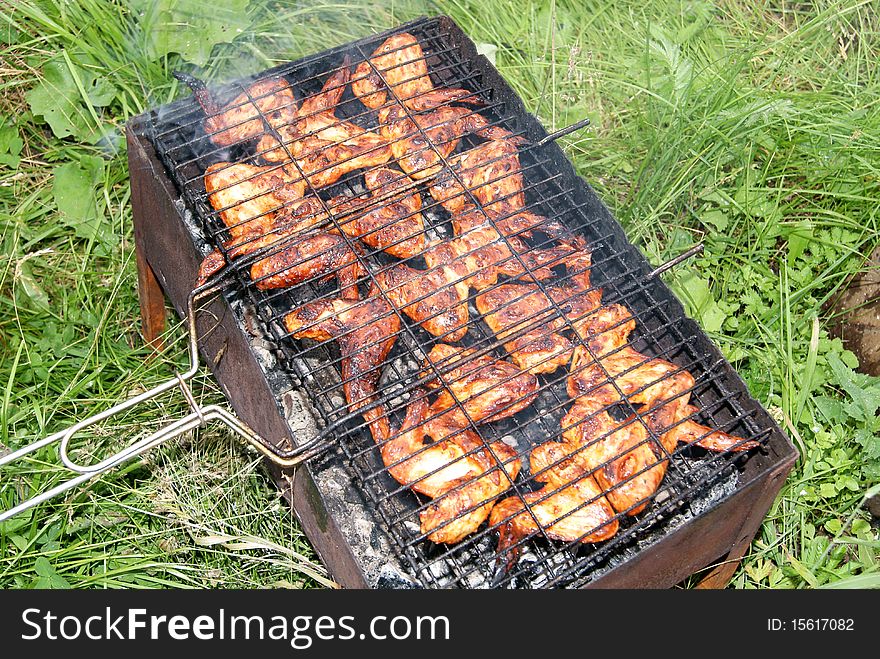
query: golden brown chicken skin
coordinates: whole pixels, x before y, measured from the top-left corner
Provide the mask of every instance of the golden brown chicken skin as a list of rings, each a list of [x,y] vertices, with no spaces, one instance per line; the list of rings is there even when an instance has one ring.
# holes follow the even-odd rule
[[[678,443],[691,444],[713,452],[740,451],[756,448],[759,444],[753,440],[745,440],[740,437],[719,430],[713,429],[694,421],[692,417],[699,413],[699,409],[692,405],[684,405],[683,410],[684,418],[668,429],[669,441],[673,440]]]
[[[416,391],[416,397],[410,404],[402,427],[379,445],[380,453],[390,475],[402,484],[433,499],[420,515],[421,530],[431,542],[452,544],[459,542],[475,531],[488,517],[494,501],[506,491],[519,472],[520,464],[513,450],[502,442],[493,442],[487,446],[472,430],[447,426],[436,426],[432,429],[439,436],[429,436],[427,422],[432,412],[423,395]]]
[[[480,290],[493,286],[501,275],[515,278],[527,275],[529,280],[547,280],[554,276],[551,267],[562,264],[576,249],[566,244],[540,249],[533,249],[518,236],[502,236],[490,214],[480,210],[471,210],[453,217],[456,237],[433,244],[423,255],[429,268],[447,264],[457,272],[470,287]]]
[[[379,113],[380,133],[390,146],[393,155],[402,169],[411,177],[418,180],[433,176],[441,172],[446,160],[455,149],[463,136],[472,133],[489,140],[505,141],[511,144],[520,141],[505,129],[493,125],[486,118],[470,109],[460,107],[444,106],[424,113],[413,115],[398,104],[382,109]]]
[[[470,230],[489,224],[501,235],[509,241],[536,237],[536,233],[544,234],[548,238],[545,242],[555,241],[573,250],[588,251],[584,239],[575,235],[563,224],[557,220],[544,217],[533,212],[512,206],[504,198],[486,205],[481,205],[477,208],[471,205],[465,205],[461,211],[452,212],[452,222],[456,235],[463,235]]]
[[[218,146],[225,147],[245,142],[263,135],[266,130],[264,119],[273,127],[284,125],[296,116],[297,108],[295,96],[289,82],[282,77],[272,77],[254,83],[224,106],[218,107],[200,82],[190,78],[187,81],[194,90],[198,101],[208,116],[204,121],[204,130],[211,141]]]
[[[433,198],[451,213],[460,213],[468,206],[473,206],[475,200],[487,211],[493,210],[495,203],[504,202],[509,208],[522,209],[527,205],[523,191],[523,179],[517,146],[521,139],[505,139],[501,136],[455,155],[449,160],[450,170],[441,172],[428,188]]]
[[[211,165],[205,170],[204,181],[209,202],[228,229],[231,238],[226,248],[231,249],[248,237],[255,235],[265,235],[273,230],[275,218],[295,203],[303,199],[306,191],[306,184],[291,166],[256,166],[243,163],[220,162]]]
[[[646,425],[632,416],[619,423],[598,403],[581,402],[573,405],[562,421],[567,445],[576,450],[577,459],[588,471],[592,472],[615,511],[635,516],[644,509],[664,478],[667,464],[654,440],[650,438]]]
[[[614,508],[619,512],[634,515],[644,510],[663,480],[668,466],[668,455],[673,451],[677,440],[666,433],[661,434],[659,444],[655,437],[673,423],[681,405],[681,398],[669,401],[643,415],[641,420],[631,417],[621,422],[614,421],[607,408],[621,399],[614,387],[623,383],[612,375],[613,383],[602,375],[603,384],[596,388],[596,368],[589,373],[584,379],[583,372],[570,378],[570,389],[588,388],[589,394],[576,398],[575,403],[563,419],[564,435],[571,444],[580,447],[579,456],[590,469],[594,469],[596,477]],[[649,385],[655,395],[666,396],[693,386],[693,379],[686,372],[674,373],[674,367],[663,363],[650,365],[651,373],[644,371],[627,378],[625,389],[631,391],[652,381],[657,376],[663,379],[663,384]],[[572,362],[573,370],[578,369],[585,359],[583,347],[577,347]],[[656,402],[642,396],[627,396],[631,402]],[[640,370],[635,362],[631,367]],[[642,363],[648,360],[641,356]],[[623,367],[620,362],[615,367]]]
[[[223,246],[226,256],[219,250],[212,251],[200,264],[198,283],[203,284],[212,275],[227,263],[227,255],[230,260],[252,255],[250,262],[255,263],[260,257],[276,254],[305,233],[313,233],[316,227],[328,222],[327,208],[332,213],[339,203],[336,198],[323,203],[318,197],[308,197],[289,204],[269,222],[251,223],[246,232],[239,233],[236,240],[224,242]]]
[[[364,172],[364,182],[371,194],[348,200],[336,209],[336,215],[342,215],[338,224],[344,233],[354,238],[358,238],[369,246],[399,258],[409,258],[420,254],[426,246],[424,221],[421,212],[422,203],[421,196],[412,180],[400,171],[387,167],[379,167]]]
[[[375,274],[375,281],[380,291],[397,308],[435,337],[451,342],[459,341],[468,331],[469,312],[467,307],[468,287],[451,267],[444,266],[425,271],[412,268],[403,262],[388,267]]]
[[[366,275],[366,270],[357,255],[342,236],[326,232],[318,232],[298,236],[286,242],[267,256],[257,261],[251,268],[250,275],[257,288],[263,290],[288,287],[307,281],[321,282],[333,277],[337,279],[341,298],[354,301],[359,297],[357,282]]]
[[[582,250],[564,259],[569,273],[562,283],[547,287],[547,294],[535,284],[501,284],[476,296],[476,305],[484,320],[499,340],[505,340],[504,347],[516,365],[535,374],[550,373],[569,362],[572,346],[570,340],[560,333],[571,322],[586,315],[600,305],[601,292],[591,287],[589,280],[590,254]],[[559,315],[556,306],[563,311],[563,316]]]
[[[428,422],[428,434],[432,436],[431,427],[438,424],[466,427],[473,423],[494,422],[511,416],[527,408],[537,397],[539,383],[535,376],[521,370],[512,363],[485,355],[473,356],[476,351],[441,343],[435,345],[424,362],[433,366],[422,373],[427,374],[434,372],[440,373],[440,381],[435,379],[428,382],[427,387],[439,389],[439,394],[431,406],[431,411],[438,418]]]
[[[245,164],[216,163],[206,170],[205,183],[209,202],[228,229],[230,238],[222,241],[222,251],[214,250],[203,261],[199,268],[198,285],[205,283],[209,277],[226,265],[227,261],[258,252],[275,253],[290,243],[293,237],[303,234],[328,221],[327,208],[333,209],[339,202],[333,198],[325,203],[315,196],[303,197],[306,185],[285,167],[261,167]]]
[[[476,305],[484,320],[499,340],[505,340],[504,347],[516,365],[535,374],[550,373],[568,362],[571,352],[571,342],[559,332],[564,328],[565,322],[556,315],[547,297],[537,286],[530,284],[503,284],[476,297]]]
[[[274,133],[265,133],[257,144],[257,155],[267,162],[286,162],[292,159],[313,188],[321,188],[336,182],[346,173],[386,163],[391,157],[391,150],[383,137],[337,116],[335,111],[349,79],[349,67],[345,64],[327,79],[321,92],[305,100],[291,122],[275,127]]]
[[[567,391],[575,402],[563,421],[564,435],[569,443],[580,447],[579,457],[592,470],[616,510],[632,515],[642,511],[661,483],[668,465],[668,458],[678,443],[691,441],[711,450],[748,450],[758,444],[712,430],[685,418],[696,411],[689,403],[690,391],[695,383],[691,374],[668,361],[643,355],[627,344],[635,324],[632,314],[622,305],[608,305],[585,319],[579,332],[585,337],[586,345],[575,348]],[[622,422],[614,421],[607,408],[624,400],[641,405],[638,419],[630,418]]]
[[[536,481],[544,484],[541,489],[521,496],[511,497],[499,501],[492,510],[489,520],[490,526],[499,528],[498,555],[505,560],[507,570],[515,562],[524,539],[539,534],[544,534],[551,539],[569,542],[594,543],[607,540],[616,534],[619,524],[614,511],[591,474],[579,461],[571,457],[572,449],[563,442],[550,441],[533,448],[530,454],[530,470]]]
[[[371,295],[368,299],[361,301],[337,298],[323,299],[308,303],[284,316],[284,325],[294,339],[308,338],[320,341],[336,340],[341,354],[341,372],[343,380],[343,390],[350,412],[364,410],[363,415],[377,441],[387,438],[391,431],[384,407],[373,405],[381,369],[399,334],[400,328],[399,317],[381,296]]]
[[[454,101],[478,104],[484,103],[472,93],[462,89],[442,88],[435,89],[429,75],[422,47],[414,36],[408,33],[402,33],[388,38],[364,61],[357,66],[351,84],[353,93],[369,108],[378,109],[387,104],[401,102],[410,110],[421,111]]]

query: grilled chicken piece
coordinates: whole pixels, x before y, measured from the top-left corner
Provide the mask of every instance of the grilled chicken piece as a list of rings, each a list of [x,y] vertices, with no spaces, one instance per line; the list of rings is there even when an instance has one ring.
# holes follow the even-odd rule
[[[549,297],[536,284],[502,284],[476,296],[476,307],[499,340],[509,339],[503,345],[517,366],[534,374],[551,373],[569,361],[572,347],[569,340],[559,332],[567,327],[566,319],[573,324],[600,306],[601,291],[592,288],[589,281],[590,253],[582,250],[564,260],[570,272],[567,279],[560,284],[547,287]],[[553,302],[564,312],[565,318],[561,317],[553,306]]]
[[[759,443],[752,440],[746,440],[737,436],[699,424],[691,418],[700,412],[694,405],[686,405],[682,408],[685,418],[679,421],[667,431],[670,443],[673,439],[678,443],[691,444],[713,452],[723,452],[730,451],[739,452],[757,447]]]
[[[499,533],[498,556],[506,552],[506,569],[510,568],[518,556],[523,539],[542,532],[552,539],[570,542],[593,543],[609,539],[617,532],[619,524],[614,511],[593,477],[578,460],[570,457],[572,450],[563,442],[549,441],[532,449],[530,456],[530,470],[537,482],[545,483],[540,490],[523,495],[504,499],[495,505],[489,519],[490,526],[498,526]]]
[[[231,260],[263,250],[277,252],[291,241],[291,237],[305,233],[328,220],[324,202],[315,196],[303,197],[306,183],[286,167],[261,167],[245,164],[218,163],[207,167],[205,181],[209,202],[228,229],[231,238],[222,242],[223,250]],[[226,264],[226,257],[218,250],[213,250],[200,265],[198,281],[199,286]],[[340,202],[335,198],[325,203],[331,210]],[[268,273],[264,265],[263,274]]]
[[[390,255],[400,258],[409,258],[419,254],[426,248],[424,221],[420,211],[422,205],[421,196],[411,179],[399,171],[386,167],[369,169],[364,175],[366,187],[370,190],[370,194],[346,201],[338,207],[338,214],[354,213],[340,220],[340,227],[344,233],[354,238],[358,238],[371,247],[383,250]],[[354,210],[365,206],[369,209],[364,212]]]
[[[427,443],[427,419],[432,413],[423,393],[417,392],[400,430],[392,434],[383,405],[373,405],[382,365],[390,352],[400,330],[399,318],[385,300],[372,290],[371,297],[362,301],[324,299],[309,303],[286,315],[283,324],[295,339],[308,338],[323,341],[334,339],[339,343],[344,393],[351,412],[362,410],[388,471],[399,482],[435,500],[420,513],[422,529],[434,543],[456,543],[471,533],[488,517],[493,501],[506,490],[519,471],[519,463],[513,450],[501,442],[494,442],[487,447],[472,431],[451,426],[452,417],[446,417],[450,423],[432,425],[433,442]]]
[[[432,412],[424,396],[417,392],[416,397],[410,404],[402,427],[386,441],[378,442],[382,459],[392,477],[400,483],[434,500],[420,513],[421,530],[434,543],[457,543],[476,530],[488,516],[496,498],[505,492],[519,471],[520,463],[513,450],[502,442],[494,442],[486,446],[473,431],[459,427],[435,425],[430,430],[426,422]]]
[[[392,304],[434,336],[450,342],[458,341],[466,334],[469,315],[467,304],[468,286],[460,278],[453,268],[444,266],[426,271],[414,269],[402,262],[379,271],[374,277],[379,288]]]
[[[411,115],[399,104],[383,108],[379,113],[380,132],[389,144],[393,155],[402,169],[414,179],[422,179],[436,175],[445,165],[444,161],[449,157],[465,134],[472,133],[489,140],[502,141],[511,145],[522,141],[503,128],[491,124],[485,117],[467,108],[444,106],[419,114]]]
[[[297,111],[296,99],[288,81],[280,77],[274,77],[256,82],[220,109],[202,82],[188,74],[175,73],[174,76],[186,83],[193,91],[196,99],[207,115],[203,125],[205,132],[211,141],[218,146],[225,147],[244,142],[262,135],[266,129],[263,118],[273,127],[281,126],[293,120]]]
[[[205,172],[204,180],[209,202],[228,229],[231,239],[226,247],[231,249],[255,235],[266,235],[275,227],[274,222],[276,217],[303,199],[306,191],[306,184],[292,166],[256,166],[243,163],[232,163],[223,162],[210,165]]]
[[[589,351],[581,345],[575,349],[568,384],[568,394],[576,401],[563,420],[564,435],[570,444],[578,447],[579,457],[595,474],[613,507],[619,512],[635,515],[643,510],[663,480],[668,464],[668,457],[679,442],[692,442],[710,450],[739,451],[754,448],[757,443],[712,430],[685,418],[696,411],[688,402],[694,379],[690,373],[665,360],[647,357],[626,344],[635,324],[631,314],[623,305],[610,305],[586,318],[579,331],[585,338]],[[617,423],[608,412],[609,406],[621,402],[623,396],[631,403],[642,404],[641,422],[631,418]],[[659,445],[651,434],[659,438]]]
[[[197,276],[197,280],[196,287],[201,286],[205,284],[212,275],[219,271],[225,266],[227,262],[226,258],[220,250],[214,249],[204,258],[200,264]]]
[[[564,243],[572,244],[577,241],[569,229],[557,220],[552,220],[523,209],[526,204],[518,152],[512,139],[494,139],[456,155],[449,160],[450,169],[442,171],[431,183],[429,190],[433,198],[455,217],[460,225],[466,219],[482,223],[479,214],[473,212],[475,200],[483,212],[491,217],[500,231],[507,236],[531,237],[536,230]],[[458,227],[457,233],[465,228]]]
[[[619,423],[599,404],[581,404],[575,403],[562,420],[562,427],[574,426],[563,433],[567,443],[577,451],[578,462],[594,475],[612,506],[617,512],[635,515],[643,511],[664,477],[667,465],[650,439],[645,425],[632,416]]]
[[[482,105],[483,101],[467,90],[446,88],[435,89],[429,76],[424,54],[418,40],[410,33],[401,33],[385,40],[372,54],[370,58],[357,66],[351,85],[353,93],[369,108],[378,109],[387,103],[400,101],[410,110],[421,111],[454,101]]]
[[[386,412],[382,406],[371,406],[375,399],[376,387],[381,374],[381,368],[393,346],[400,331],[400,321],[398,316],[383,298],[374,292],[364,301],[325,298],[305,304],[284,317],[284,325],[295,339],[308,338],[320,341],[336,340],[341,354],[341,372],[343,380],[343,391],[351,413],[363,409],[363,417],[370,425],[371,432],[376,441],[384,440],[391,432]]]
[[[178,74],[194,91],[198,101],[207,115],[204,125],[209,138],[219,146],[227,146],[259,137],[257,152],[266,162],[279,163],[295,160],[312,186],[318,188],[330,185],[348,172],[385,163],[391,158],[391,152],[383,137],[336,116],[335,110],[350,79],[349,61],[346,57],[341,68],[328,78],[320,92],[304,100],[298,109],[292,89],[285,79],[276,77],[257,82],[223,108],[219,108],[201,82],[190,76]]]
[[[251,268],[250,275],[257,288],[264,290],[292,286],[309,280],[322,281],[335,276],[339,284],[340,296],[347,300],[359,300],[357,281],[366,275],[366,270],[356,254],[341,235],[324,232],[318,232],[299,236],[285,243],[280,249],[256,262]]]
[[[493,214],[472,210],[453,218],[456,238],[433,244],[423,255],[429,268],[448,263],[465,281],[470,287],[481,290],[494,285],[501,274],[514,278],[527,274],[541,281],[546,280],[553,276],[552,267],[560,264],[573,253],[575,248],[565,244],[545,249],[532,249],[518,236],[502,237],[497,228],[497,224],[490,218]]]
[[[511,205],[505,198],[497,201],[490,201],[476,209],[471,205],[465,205],[462,210],[452,213],[452,222],[456,235],[462,235],[468,231],[486,225],[488,218],[498,232],[509,239],[533,238],[536,232],[541,233],[554,240],[575,250],[586,250],[586,244],[583,238],[576,236],[560,222]]]
[[[304,100],[293,121],[275,127],[274,133],[264,133],[257,146],[258,154],[267,162],[285,162],[293,159],[313,187],[318,188],[330,185],[348,172],[383,164],[391,158],[391,151],[384,138],[353,123],[336,116],[335,111],[350,77],[347,58],[342,67],[327,79],[321,92]]]
[[[521,370],[512,363],[485,355],[473,357],[476,350],[456,347],[441,343],[435,345],[426,358],[426,364],[432,364],[440,374],[441,382],[435,379],[427,383],[428,388],[440,388],[440,394],[431,405],[431,412],[438,417],[425,423],[428,436],[438,436],[432,430],[435,425],[447,425],[463,428],[473,423],[492,422],[510,417],[528,407],[536,399],[539,383],[535,376]],[[432,370],[426,370],[422,375],[428,374]]]
[[[318,189],[331,185],[347,173],[384,164],[391,160],[391,150],[382,136],[360,128],[354,124],[333,118],[338,124],[322,130],[317,134],[302,134],[293,126],[282,127],[278,132],[282,139],[281,144],[271,135],[263,138],[258,145],[258,152],[266,162],[287,162],[292,158],[300,168],[312,187]]]
[[[630,402],[644,405],[641,415],[647,419],[652,410],[661,410],[650,419],[655,425],[647,424],[661,437],[670,452],[677,442],[691,443],[711,451],[743,451],[758,447],[758,442],[737,437],[702,425],[690,419],[698,410],[689,403],[690,391],[694,385],[693,376],[675,364],[659,358],[651,358],[638,352],[626,343],[635,327],[635,319],[624,305],[606,305],[585,317],[580,325],[574,325],[585,339],[590,352],[579,346],[579,365],[572,364],[572,372],[568,382],[568,393],[575,400],[585,396],[600,401],[606,406],[620,402],[619,390]]]
[[[468,206],[472,206],[475,199],[484,208],[491,210],[495,202],[504,201],[510,208],[525,208],[526,202],[523,190],[523,177],[516,144],[518,140],[504,139],[493,139],[456,155],[449,160],[451,171],[444,171],[431,183],[429,190],[433,198],[451,213],[460,213]]]

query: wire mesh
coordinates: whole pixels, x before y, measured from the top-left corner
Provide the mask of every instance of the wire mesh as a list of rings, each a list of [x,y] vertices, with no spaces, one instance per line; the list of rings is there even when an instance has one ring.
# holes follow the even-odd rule
[[[663,442],[671,428],[694,422],[751,442],[765,442],[770,432],[739,377],[665,287],[568,162],[557,144],[540,142],[547,134],[495,71],[477,59],[473,45],[448,18],[424,20],[276,68],[156,111],[150,137],[180,194],[217,250],[209,275],[226,277],[228,297],[252,306],[324,425],[332,428],[352,475],[396,552],[423,586],[547,587],[580,585],[666,534],[696,500],[716,502],[734,489],[748,453],[710,452],[691,444]],[[648,499],[617,508],[603,524],[615,529],[606,539],[588,543],[590,528],[569,538],[552,530],[609,495],[603,490],[543,524],[540,506],[578,482],[591,483],[602,469],[644,446],[655,456],[614,486],[619,489],[660,467],[666,473]],[[614,433],[638,430],[642,440],[559,486],[546,481],[590,446],[582,446],[533,471],[531,461],[535,447],[565,444],[567,432],[600,420],[604,428],[589,444],[608,442]],[[432,88],[409,97],[399,93],[422,76],[377,65],[375,53],[393,34],[415,36]],[[667,379],[686,372],[693,382],[648,405],[636,402],[662,380],[646,378],[636,389],[622,390],[627,375],[663,362]],[[596,314],[615,305],[630,312],[636,325],[611,352],[597,352],[596,342],[620,330],[623,319],[590,335]],[[600,373],[582,399],[611,391],[612,400],[571,421],[573,380],[587,372]],[[567,355],[555,369],[545,359],[516,369],[523,342],[555,342]],[[389,430],[377,438],[378,419],[395,429],[437,429],[432,439],[413,452],[390,456],[407,433]],[[495,236],[493,260],[478,263],[498,276],[457,267],[482,254],[480,240],[466,241],[482,229]],[[499,535],[520,514],[536,528],[499,550]],[[431,537],[471,516],[481,521],[454,542],[434,542]],[[651,415],[680,399],[695,407],[660,428]],[[380,104],[352,91],[365,72],[387,93]],[[480,513],[507,498],[520,502],[519,512],[497,522]],[[402,154],[386,153],[388,117],[396,117],[394,138],[408,145]],[[429,528],[424,520],[459,495],[464,504]],[[484,369],[495,378],[487,389],[467,390],[468,378]],[[416,228],[380,241],[389,206],[393,223]],[[467,498],[468,487],[492,478],[491,498]],[[493,317],[520,306],[529,309],[509,325],[493,325]],[[354,352],[382,357],[359,371],[352,366]],[[457,469],[462,475],[432,495],[430,484]],[[608,372],[615,353],[634,358],[626,369]],[[396,474],[425,457],[416,477],[402,479]],[[482,414],[479,404],[497,393],[503,402]],[[463,90],[431,104],[432,91]],[[498,394],[527,378],[529,385],[505,397]],[[588,253],[589,268],[573,266],[574,256]],[[431,304],[436,296],[453,293],[452,304]],[[445,450],[455,456],[438,463],[427,458]],[[411,254],[388,254],[416,240]],[[412,46],[407,42],[382,54],[392,56]],[[217,127],[205,117],[233,117]],[[431,331],[451,314],[459,321]],[[414,424],[407,417],[420,407],[426,409]],[[569,356],[579,351],[583,362],[576,368]],[[416,318],[419,303],[431,309]],[[436,349],[447,358],[429,359]]]

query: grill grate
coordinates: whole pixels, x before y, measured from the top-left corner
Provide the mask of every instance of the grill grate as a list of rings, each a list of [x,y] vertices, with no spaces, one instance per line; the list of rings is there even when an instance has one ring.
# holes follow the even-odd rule
[[[598,574],[649,546],[701,506],[713,506],[738,486],[748,453],[712,453],[683,444],[659,457],[668,461],[667,473],[649,506],[636,516],[616,515],[620,527],[610,540],[593,544],[551,539],[545,530],[522,541],[519,559],[507,570],[500,569],[496,547],[498,525],[484,524],[456,544],[434,544],[420,528],[419,517],[433,501],[392,478],[360,412],[383,406],[393,427],[399,427],[425,382],[423,358],[444,338],[429,334],[393,304],[392,312],[402,323],[384,366],[376,399],[357,413],[350,412],[343,392],[342,355],[335,341],[295,340],[284,326],[284,316],[304,304],[340,295],[336,284],[313,276],[286,288],[263,290],[249,272],[249,266],[291,244],[286,237],[245,257],[234,257],[229,244],[242,245],[220,216],[229,208],[213,209],[204,183],[206,170],[225,162],[264,167],[268,150],[259,151],[252,140],[219,148],[204,131],[205,113],[195,99],[187,99],[154,113],[148,136],[206,237],[224,256],[227,299],[257,311],[268,339],[278,346],[285,366],[308,396],[322,424],[334,430],[351,475],[374,510],[376,521],[419,584],[438,587],[474,586],[542,587],[586,585]],[[619,226],[553,143],[537,145],[547,133],[453,23],[443,17],[418,21],[398,28],[418,38],[435,88],[463,89],[484,102],[464,115],[486,118],[488,126],[526,139],[517,149],[527,210],[555,221],[587,242],[591,255],[591,292],[601,292],[602,305],[624,305],[637,321],[627,345],[648,358],[663,359],[692,374],[695,382],[688,392],[700,423],[745,439],[764,442],[778,430],[750,396],[739,377],[660,281],[649,276],[651,266],[626,239]],[[459,409],[483,443],[470,454],[504,444],[514,448],[523,468],[501,497],[521,497],[542,487],[529,472],[530,449],[561,438],[572,402],[565,387],[571,371],[565,367],[539,376],[536,401],[511,417],[490,423],[476,423],[454,394],[453,409]],[[214,97],[226,101],[242,95],[244,107],[258,107],[262,97],[251,94],[253,82],[284,78],[299,103],[320,93],[328,78],[349,59],[352,67],[366,61],[390,32],[288,64],[213,91]],[[546,309],[524,320],[525,328],[548,332],[547,316],[554,311],[569,339],[595,354],[577,334],[568,308],[575,298],[558,299],[548,292],[576,277],[571,268],[556,267],[551,282],[541,281],[528,270],[516,280],[547,299]],[[305,186],[336,229],[353,215],[338,215],[344,201],[367,195],[361,167],[327,186]],[[469,289],[467,334],[455,344],[498,359],[507,356],[502,344],[477,309],[477,297],[509,283],[503,278],[480,291]],[[420,195],[427,239],[440,241],[454,238],[450,213],[426,192],[426,182],[406,188]],[[377,112],[366,108],[347,85],[334,114],[368,132],[378,128]],[[362,249],[355,255],[364,272],[358,281],[361,297],[380,274],[401,261],[378,249]],[[621,422],[625,416],[648,429],[646,440],[660,446],[657,435],[635,405],[622,401],[607,410]],[[454,182],[461,184],[460,172],[448,166],[456,155],[476,148],[485,141],[466,134],[453,154],[439,158]],[[546,226],[526,240],[533,253],[558,244]],[[472,189],[463,193],[494,229],[510,217],[483,211]],[[261,111],[262,131],[282,141],[281,130]],[[448,382],[449,365],[428,365],[430,373]],[[402,260],[417,269],[427,269],[422,255]],[[307,180],[317,172],[304,173],[287,145],[282,148]],[[441,147],[426,139],[425,153],[438,154]],[[340,232],[348,249],[357,250],[357,241]],[[505,241],[523,236],[498,231]],[[284,161],[268,171],[283,172]],[[605,380],[621,393],[613,377]],[[522,267],[522,255],[510,250]],[[511,174],[500,174],[488,187]]]

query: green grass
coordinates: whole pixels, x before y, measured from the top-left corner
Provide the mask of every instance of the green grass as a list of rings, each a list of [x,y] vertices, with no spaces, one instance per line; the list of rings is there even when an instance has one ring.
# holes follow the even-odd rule
[[[151,360],[140,336],[123,125],[128,118],[187,93],[169,74],[178,68],[221,81],[327,48],[425,14],[449,13],[477,43],[493,46],[496,65],[549,130],[588,116],[593,125],[561,142],[579,172],[594,186],[649,259],[658,263],[703,240],[705,253],[664,276],[801,450],[801,457],[731,584],[736,588],[873,587],[880,585],[877,530],[861,502],[880,479],[880,381],[858,374],[854,357],[830,334],[829,300],[863,265],[865,255],[878,244],[880,184],[880,17],[871,2],[519,2],[515,0],[388,3],[378,8],[350,2],[276,3],[255,0],[232,3],[244,11],[217,12],[215,2],[19,1],[0,16],[0,443],[14,449],[156,384],[187,363],[183,328],[169,328],[165,353]],[[255,456],[219,428],[210,427],[161,449],[0,528],[0,585],[7,587],[320,587],[327,583],[316,557]],[[188,410],[180,396],[170,395],[96,431],[86,445],[92,451],[123,445]],[[2,475],[0,503],[4,506],[60,480],[51,451]],[[193,388],[203,402],[224,401],[208,372],[201,371]],[[164,28],[184,22],[190,30]]]

